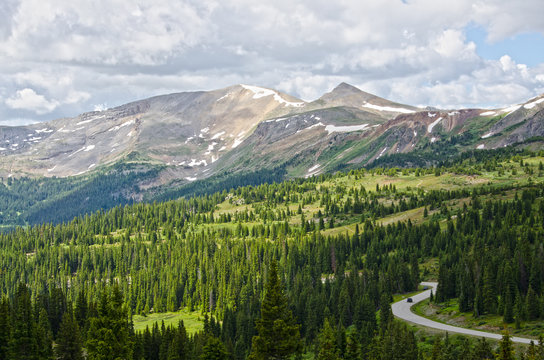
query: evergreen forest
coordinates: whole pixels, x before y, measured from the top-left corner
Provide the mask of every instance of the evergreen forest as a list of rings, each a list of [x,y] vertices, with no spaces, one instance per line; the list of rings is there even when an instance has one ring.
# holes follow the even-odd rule
[[[430,168],[371,168],[220,190],[163,202],[127,203],[69,219],[21,227],[0,234],[0,359],[362,359],[544,359],[544,154],[525,151],[521,153],[487,152]],[[426,306],[436,309],[452,308],[481,322],[496,319],[504,336],[500,342],[433,332],[395,320],[389,305],[404,294],[417,292],[422,280],[436,280],[439,284],[436,293]],[[180,319],[176,323],[153,322],[143,329],[135,329],[135,319],[145,319],[156,314],[175,313],[183,309],[198,313],[202,326],[195,330]],[[530,346],[515,346],[509,337],[518,333],[535,339]]]

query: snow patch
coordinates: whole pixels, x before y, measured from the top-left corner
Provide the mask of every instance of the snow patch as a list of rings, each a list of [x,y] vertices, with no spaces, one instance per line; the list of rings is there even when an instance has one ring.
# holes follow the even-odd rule
[[[93,150],[95,147],[95,145],[90,145],[86,147],[83,147],[77,150],[68,156],[69,157],[70,157],[82,151],[87,152]]]
[[[366,102],[361,106],[379,111],[395,112],[408,114],[406,113],[414,113],[415,111],[400,107],[396,107],[382,106],[371,104],[367,102]]]
[[[255,86],[241,85],[245,89],[253,92],[253,99],[257,99],[269,96],[273,96],[275,101],[286,106],[300,107],[304,106],[305,102],[291,102],[284,99],[279,95],[276,91],[268,89]]]
[[[198,179],[195,177],[185,177],[185,179],[191,182],[195,181]]]
[[[320,168],[320,164],[317,164],[315,165],[310,168],[309,168],[307,172],[310,173]]]
[[[535,107],[537,105],[543,102],[544,102],[544,98],[541,98],[539,99],[524,105],[522,106],[526,109],[531,109]]]
[[[202,166],[202,165],[206,166],[208,165],[206,160],[195,161],[197,160],[195,159],[191,159],[191,162],[188,164],[187,165],[191,167],[198,166]]]
[[[496,114],[496,112],[494,111],[487,111],[479,114],[481,115],[479,116],[491,116]]]
[[[458,111],[452,111],[454,112],[449,112],[448,115],[451,116],[458,115],[461,113]]]
[[[220,131],[222,132],[217,133],[212,136],[211,140],[215,140],[219,138],[226,133],[224,132],[226,131]]]
[[[0,151],[4,151],[8,149],[1,147],[0,146]]]
[[[444,118],[440,117],[439,118],[429,125],[428,126],[428,133],[431,133],[433,128]]]
[[[131,125],[135,123],[135,120],[133,119],[124,123],[113,127],[108,130],[109,132],[114,131],[116,131],[122,128],[123,127]]]
[[[436,137],[432,137],[430,141],[432,142],[430,143],[432,143],[436,142],[437,138]]]
[[[226,150],[226,146],[222,146],[218,151],[222,151]]]
[[[90,119],[82,121],[76,123],[76,127],[78,125],[82,125],[88,123],[89,123],[95,120],[96,119]]]
[[[430,112],[428,113],[428,117],[433,118],[431,117],[436,117],[437,115],[437,113],[434,113],[434,114]]]
[[[234,142],[231,147],[233,149],[239,146],[243,141],[244,140],[240,138],[236,138]]]
[[[88,169],[90,169],[96,166],[96,164],[94,163],[90,165],[89,165]]]
[[[40,133],[50,133],[54,131],[53,129],[52,129],[45,128],[41,129],[34,131],[39,134]]]
[[[46,170],[49,172],[50,172],[54,171],[57,166],[56,164],[55,166],[49,169]]]
[[[503,113],[507,113],[509,114],[519,109],[522,105],[518,104],[517,105],[513,105],[509,107],[501,109],[501,110]]]
[[[481,150],[485,148],[485,145],[483,144],[481,144],[477,146],[476,149],[477,149]]]
[[[202,129],[201,128],[201,133],[206,134],[208,133],[210,129],[208,128],[210,127],[206,127]]]
[[[414,129],[413,133],[414,137],[417,137],[417,133]]]
[[[365,128],[369,125],[367,124],[361,124],[361,125],[341,126],[330,125],[326,125],[325,130],[330,134],[336,132],[349,132],[365,130]]]
[[[315,127],[322,126],[326,126],[326,125],[320,122],[318,123],[317,123],[308,127],[308,129],[311,129]]]
[[[490,132],[480,137],[483,139],[489,138],[490,137],[494,135],[492,134],[494,133]]]
[[[380,153],[377,158],[378,159],[386,152],[387,148],[386,146]]]
[[[221,97],[216,100],[216,102],[218,102],[230,96],[231,94],[231,92],[228,92],[228,93]]]

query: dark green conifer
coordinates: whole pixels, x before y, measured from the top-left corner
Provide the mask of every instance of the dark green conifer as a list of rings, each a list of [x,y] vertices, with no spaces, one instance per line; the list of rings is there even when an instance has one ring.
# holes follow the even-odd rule
[[[113,289],[111,296],[105,291],[102,293],[98,309],[98,316],[90,319],[90,323],[86,342],[88,354],[88,360],[101,360],[130,359],[132,356],[132,343],[130,335],[131,327],[129,321],[126,307],[123,303],[122,295],[117,285]]]
[[[319,335],[319,349],[317,357],[317,360],[335,360],[340,359],[337,346],[334,332],[330,324],[329,319],[325,319],[325,321],[322,330]]]
[[[35,321],[32,315],[31,298],[30,292],[24,283],[20,283],[17,290],[14,301],[13,314],[13,333],[11,345],[11,359],[16,360],[32,360],[37,359],[37,353],[36,328]]]
[[[10,359],[9,345],[11,341],[11,330],[12,326],[11,323],[10,308],[9,303],[7,298],[3,298],[0,302],[0,360],[5,360]]]
[[[300,338],[299,325],[295,323],[295,319],[288,307],[287,299],[283,293],[281,282],[278,273],[276,260],[272,260],[268,276],[264,298],[261,307],[261,317],[256,322],[256,329],[259,334],[253,337],[250,358],[254,360],[283,359],[287,359],[293,354],[302,352],[302,344]]]
[[[515,360],[515,357],[513,345],[509,334],[506,330],[503,335],[501,342],[500,340],[498,351],[496,357],[497,360]]]
[[[56,355],[59,360],[83,360],[82,344],[79,327],[70,309],[69,308],[62,318],[56,343],[55,351]]]

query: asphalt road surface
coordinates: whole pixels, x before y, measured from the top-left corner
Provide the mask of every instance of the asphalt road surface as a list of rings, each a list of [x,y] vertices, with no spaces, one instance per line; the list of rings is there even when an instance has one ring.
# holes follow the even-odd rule
[[[431,289],[435,295],[438,283],[434,282],[422,282],[421,285],[430,287],[429,289],[411,297],[414,302],[410,303],[405,299],[392,304],[392,311],[394,316],[403,320],[419,325],[445,331],[449,333],[456,333],[480,337],[484,337],[498,340],[502,339],[502,335],[458,327],[436,322],[418,315],[417,315],[410,310],[412,306],[430,297]],[[532,339],[516,337],[510,337],[513,342],[529,344]]]

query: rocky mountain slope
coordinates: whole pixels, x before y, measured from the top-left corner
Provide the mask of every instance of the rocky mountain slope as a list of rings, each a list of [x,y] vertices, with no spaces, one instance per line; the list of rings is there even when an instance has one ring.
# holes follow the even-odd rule
[[[208,92],[188,92],[154,97],[103,111],[86,113],[74,118],[58,119],[50,122],[21,127],[0,127],[0,173],[1,177],[26,175],[63,177],[86,174],[118,162],[133,162],[164,167],[157,178],[143,187],[154,187],[175,180],[179,183],[190,182],[226,172],[240,173],[287,164],[289,176],[310,176],[334,169],[367,165],[385,156],[401,153],[421,152],[434,144],[453,147],[458,151],[473,149],[492,149],[524,141],[535,136],[544,136],[544,95],[505,109],[454,109],[446,110],[426,109],[395,103],[342,83],[332,91],[309,103],[271,89],[245,85],[239,85]]]

